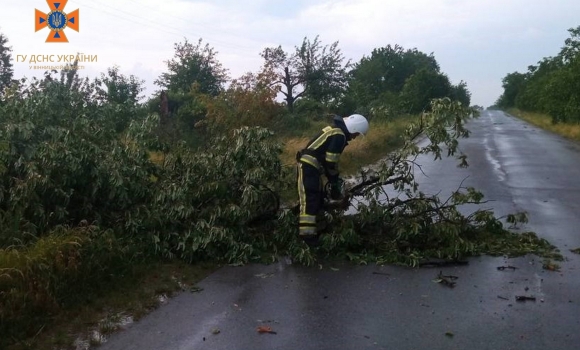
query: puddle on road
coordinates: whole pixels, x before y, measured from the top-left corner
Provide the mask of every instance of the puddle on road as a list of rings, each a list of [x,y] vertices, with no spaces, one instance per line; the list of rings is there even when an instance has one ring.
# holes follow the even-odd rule
[[[494,172],[497,176],[500,182],[504,182],[506,179],[506,174],[504,170],[502,168],[501,164],[497,158],[492,155],[493,149],[490,145],[489,143],[491,142],[489,133],[484,136],[484,138],[485,156],[489,163],[493,166]]]

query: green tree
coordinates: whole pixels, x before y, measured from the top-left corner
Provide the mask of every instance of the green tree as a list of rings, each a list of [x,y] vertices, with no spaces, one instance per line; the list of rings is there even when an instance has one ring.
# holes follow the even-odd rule
[[[0,32],[0,95],[4,90],[5,88],[11,85],[13,77],[13,66],[11,61],[12,59],[12,48],[8,44],[8,39]]]
[[[562,67],[562,62],[555,57],[544,58],[535,65],[528,66],[528,71],[518,80],[523,80],[515,96],[515,104],[500,104],[505,97],[502,95],[498,101],[498,106],[505,108],[514,106],[523,110],[542,112],[546,111],[545,107],[548,102],[546,99],[545,88],[549,83],[552,74]]]
[[[569,63],[579,58],[580,52],[580,26],[569,29],[570,37],[565,40],[565,46],[561,50],[559,56],[563,59],[564,63]]]
[[[502,80],[502,86],[504,90],[503,94],[501,95],[496,104],[500,107],[508,108],[515,106],[516,98],[523,88],[526,82],[526,75],[517,72],[513,72],[506,75]]]
[[[166,62],[168,71],[161,74],[155,83],[166,91],[158,92],[147,104],[151,113],[160,113],[160,132],[167,140],[188,139],[192,145],[203,138],[202,135],[198,135],[193,126],[205,116],[205,109],[198,96],[216,96],[224,91],[224,87],[229,78],[228,73],[217,58],[217,52],[207,44],[203,45],[201,38],[195,46],[186,39],[184,43],[176,43],[174,57]]]
[[[163,73],[155,82],[158,86],[174,92],[188,93],[194,83],[198,83],[198,88],[200,92],[214,96],[223,91],[224,85],[228,79],[228,75],[227,71],[217,59],[217,52],[207,44],[202,45],[202,39],[199,39],[198,43],[194,45],[186,39],[184,43],[177,43],[174,45],[175,51],[174,58],[166,61],[168,72]]]
[[[451,87],[451,94],[453,99],[462,103],[462,105],[466,106],[470,106],[471,102],[471,92],[468,90],[466,82],[462,81],[460,81],[460,83]]]
[[[101,76],[95,80],[96,99],[102,104],[106,104],[111,112],[113,109],[118,116],[114,121],[114,127],[117,132],[121,132],[126,130],[132,120],[142,118],[145,111],[145,107],[141,106],[140,101],[142,98],[141,94],[144,89],[143,85],[144,81],[133,75],[127,76],[121,73],[118,66],[107,68],[107,73],[101,73]]]
[[[401,101],[406,110],[410,113],[418,113],[429,108],[431,99],[449,97],[452,95],[452,86],[447,76],[432,70],[424,69],[419,69],[419,70],[407,79],[401,93]]]
[[[554,57],[545,57],[535,65],[528,66],[528,73],[522,74],[517,72],[508,74],[503,80],[504,92],[498,100],[497,105],[505,108],[514,106],[523,110],[534,111],[550,114],[553,122],[575,122],[580,121],[580,95],[578,83],[578,77],[580,73],[580,26],[569,29],[570,35],[558,55]]]
[[[406,50],[399,45],[389,46],[374,49],[369,57],[363,57],[354,67],[350,74],[349,87],[349,95],[350,102],[359,106],[368,106],[373,101],[379,99],[386,93],[392,93],[399,94],[402,90],[408,78],[420,69],[425,69],[429,71],[439,72],[440,68],[433,55],[428,55],[415,49],[410,49]]]
[[[551,74],[550,80],[548,85],[545,89],[545,111],[552,116],[554,122],[580,122],[580,26],[569,29],[570,37],[565,40],[565,45],[555,60],[562,62],[562,66]]]
[[[285,114],[285,108],[275,100],[276,96],[274,91],[268,87],[271,77],[261,74],[247,73],[237,79],[234,79],[225,91],[221,94],[217,96],[210,96],[206,95],[202,97],[203,102],[207,110],[206,117],[201,125],[206,126],[208,131],[220,134],[238,128],[245,126],[257,126],[266,127],[271,126],[273,121],[281,115]]]
[[[136,105],[143,97],[141,94],[144,90],[143,84],[146,82],[133,75],[126,76],[121,73],[118,66],[107,68],[107,73],[101,73],[100,79],[98,81],[104,89],[100,91],[101,96],[103,100],[110,103]]]
[[[312,42],[305,37],[301,47],[297,48],[298,71],[301,76],[305,77],[304,92],[304,97],[326,104],[335,100],[343,94],[346,88],[346,71],[350,65],[350,61],[343,65],[344,57],[338,46],[338,42],[335,42],[329,46],[322,46],[317,36]]]
[[[294,53],[286,53],[281,46],[263,49],[261,56],[264,60],[263,72],[273,77],[270,86],[283,94],[289,111],[293,113],[295,102],[303,96],[324,103],[329,103],[341,95],[346,86],[346,72],[349,62],[343,64],[344,58],[336,42],[329,46],[323,46],[317,37],[312,42],[305,37],[300,47],[296,47]]]
[[[0,152],[0,158],[6,166],[0,181],[0,212],[7,211],[10,216],[21,219],[22,233],[44,234],[58,224],[77,224],[82,220],[104,222],[117,220],[114,208],[124,207],[128,200],[122,192],[145,185],[136,180],[139,169],[128,164],[139,164],[136,153],[145,154],[144,149],[138,152],[125,144],[126,139],[120,138],[114,127],[120,118],[124,118],[125,111],[109,104],[99,104],[96,98],[95,84],[81,78],[79,88],[71,89],[67,87],[67,81],[62,82],[52,74],[41,80],[33,80],[22,87],[22,91],[6,101],[1,111],[0,134],[7,147]],[[134,177],[132,181],[124,181],[114,184],[115,177]],[[110,163],[106,160],[117,159]]]
[[[562,122],[567,123],[575,122],[576,123],[580,122],[580,79],[578,78],[580,73],[580,60],[576,60],[562,68],[550,74],[547,80],[547,83],[543,90],[543,110],[551,116],[554,123]]]

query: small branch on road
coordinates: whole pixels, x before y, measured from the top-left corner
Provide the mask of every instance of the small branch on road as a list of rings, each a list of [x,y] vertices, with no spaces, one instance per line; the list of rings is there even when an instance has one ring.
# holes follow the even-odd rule
[[[516,301],[522,302],[529,301],[536,301],[536,298],[532,296],[517,296],[515,297]]]
[[[451,288],[454,288],[456,284],[457,283],[453,281],[459,278],[456,276],[447,276],[442,274],[442,272],[441,270],[438,276],[434,281],[434,282],[443,284],[444,285]]]
[[[419,263],[420,268],[421,267],[436,267],[451,266],[468,265],[468,261],[455,260],[451,260],[449,261],[430,261]]]
[[[389,273],[379,272],[374,271],[375,272],[371,272],[373,273],[371,274],[380,275],[390,276],[390,275]]]

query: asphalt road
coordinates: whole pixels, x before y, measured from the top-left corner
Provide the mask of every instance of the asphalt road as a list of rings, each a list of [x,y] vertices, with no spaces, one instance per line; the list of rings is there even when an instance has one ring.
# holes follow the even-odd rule
[[[266,266],[224,267],[201,282],[202,292],[181,294],[145,318],[114,335],[101,346],[101,350],[303,349],[476,349],[560,349],[579,349],[580,342],[580,256],[569,251],[580,246],[580,146],[529,125],[500,111],[484,111],[481,117],[467,125],[473,134],[459,144],[468,157],[470,168],[458,169],[453,159],[434,162],[427,158],[421,161],[426,175],[421,178],[421,188],[428,193],[448,193],[463,182],[481,189],[498,215],[524,210],[529,213],[530,222],[523,228],[536,232],[560,248],[566,258],[559,272],[543,270],[541,259],[531,256],[513,259],[486,257],[471,258],[467,266],[416,269],[387,266],[324,265],[320,267],[308,268],[282,262]],[[455,288],[449,288],[432,281],[440,271],[457,277]],[[256,326],[269,325],[275,334],[256,332]],[[517,295],[534,296],[536,301],[515,301]],[[517,266],[514,270],[497,270],[498,266]]]

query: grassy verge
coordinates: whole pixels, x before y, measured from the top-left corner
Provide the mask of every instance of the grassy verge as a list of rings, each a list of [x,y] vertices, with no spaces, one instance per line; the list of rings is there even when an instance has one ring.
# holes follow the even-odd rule
[[[572,124],[564,123],[552,124],[552,118],[548,115],[538,113],[530,112],[526,112],[516,109],[509,109],[507,112],[517,117],[543,129],[553,132],[572,140],[580,141],[580,124]]]
[[[64,310],[52,318],[51,322],[40,326],[37,335],[6,348],[10,350],[54,349],[64,350],[69,349],[88,349],[101,343],[111,334],[129,323],[137,321],[162,304],[169,298],[177,293],[185,291],[192,292],[198,291],[194,285],[217,268],[213,263],[192,265],[177,262],[175,263],[160,263],[137,266],[132,275],[121,281],[108,292],[84,305],[68,310]]]
[[[408,116],[399,118],[389,121],[372,123],[371,128],[367,136],[363,138],[358,138],[351,142],[341,157],[341,166],[342,172],[346,175],[356,175],[362,167],[375,163],[386,156],[385,155],[395,150],[403,145],[403,137],[405,130],[411,122],[416,120],[416,116]]]

